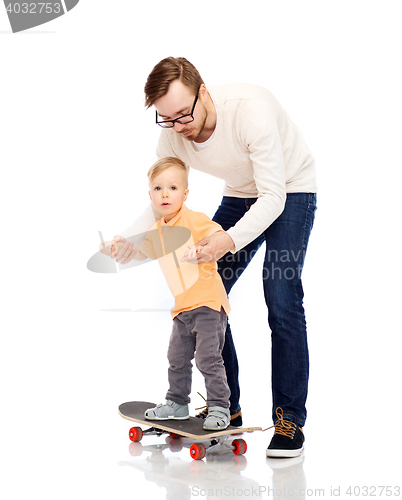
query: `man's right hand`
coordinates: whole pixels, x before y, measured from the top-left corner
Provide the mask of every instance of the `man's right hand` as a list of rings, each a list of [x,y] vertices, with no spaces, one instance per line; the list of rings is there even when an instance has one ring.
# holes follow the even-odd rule
[[[110,241],[102,243],[99,248],[100,252],[116,260],[117,263],[126,264],[133,259],[137,252],[137,247],[135,247],[133,243],[128,242],[124,237],[117,235]],[[116,255],[113,252],[113,242],[118,242],[122,244],[119,250]]]

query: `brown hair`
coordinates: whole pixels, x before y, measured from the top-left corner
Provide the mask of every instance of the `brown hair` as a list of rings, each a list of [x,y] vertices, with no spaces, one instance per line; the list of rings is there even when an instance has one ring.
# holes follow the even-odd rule
[[[148,178],[150,183],[160,174],[167,169],[171,167],[175,167],[181,170],[184,175],[185,179],[186,189],[188,185],[188,179],[189,169],[183,161],[178,158],[174,157],[166,157],[161,159],[160,159],[152,165],[148,172]]]
[[[198,93],[200,86],[204,83],[197,69],[186,59],[182,57],[175,58],[173,57],[168,57],[159,62],[152,70],[148,77],[144,88],[145,96],[145,105],[147,109],[154,104],[156,100],[165,95],[168,91],[170,83],[175,80],[179,80],[194,91],[195,95]]]

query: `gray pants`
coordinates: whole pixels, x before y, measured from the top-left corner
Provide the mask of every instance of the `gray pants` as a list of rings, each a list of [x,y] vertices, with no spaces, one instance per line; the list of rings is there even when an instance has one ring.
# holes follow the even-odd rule
[[[192,376],[192,359],[195,358],[196,366],[204,377],[207,395],[207,407],[218,406],[229,408],[230,389],[227,383],[226,374],[222,356],[222,350],[224,343],[227,317],[223,309],[219,312],[204,306],[196,309],[180,313],[173,319],[173,327],[168,352],[169,367],[168,371],[169,389],[165,397],[181,405],[189,404],[190,399]]]

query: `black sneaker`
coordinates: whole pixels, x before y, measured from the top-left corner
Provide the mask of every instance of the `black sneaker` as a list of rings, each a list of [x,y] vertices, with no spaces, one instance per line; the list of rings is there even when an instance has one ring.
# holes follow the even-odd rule
[[[288,458],[300,456],[304,449],[304,440],[305,440],[302,427],[291,421],[283,419],[283,411],[281,408],[277,408],[276,413],[278,419],[275,423],[275,433],[266,451],[266,456],[276,458]]]
[[[241,411],[234,414],[231,414],[230,419],[231,419],[230,424],[231,426],[238,427],[242,427],[243,424],[242,419],[242,415]]]

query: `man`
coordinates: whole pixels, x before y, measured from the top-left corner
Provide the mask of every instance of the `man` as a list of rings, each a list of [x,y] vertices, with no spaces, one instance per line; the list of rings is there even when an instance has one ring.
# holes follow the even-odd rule
[[[228,294],[264,240],[266,244],[263,274],[264,295],[268,309],[268,320],[272,333],[272,351],[271,356],[274,435],[267,451],[267,456],[282,457],[298,456],[304,449],[303,425],[306,419],[305,401],[307,397],[309,362],[301,276],[308,241],[313,224],[316,207],[316,185],[314,160],[300,132],[272,94],[264,88],[246,84],[233,84],[207,88],[195,67],[184,58],[166,58],[157,64],[150,74],[145,85],[146,107],[155,106],[157,124],[163,128],[157,148],[158,157],[177,156],[189,166],[225,180],[224,197],[213,219],[225,229],[201,241],[202,250],[198,255],[198,262],[219,260],[219,271]],[[228,382],[231,391],[230,410],[233,425],[242,425],[237,357],[230,328],[228,324],[223,353]],[[124,237],[147,230],[160,216],[149,207],[138,221],[114,239],[125,242],[116,258],[123,265],[131,260],[132,245]]]

